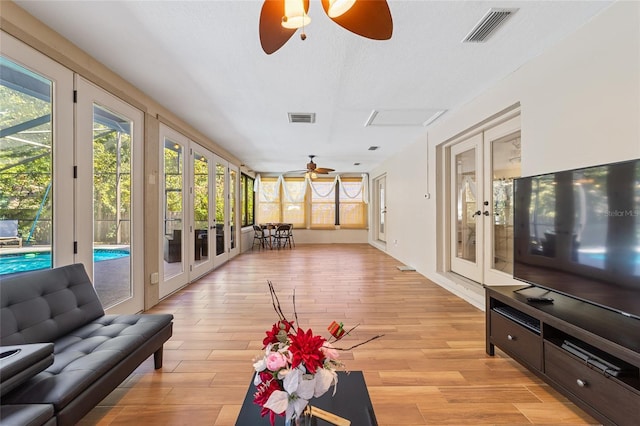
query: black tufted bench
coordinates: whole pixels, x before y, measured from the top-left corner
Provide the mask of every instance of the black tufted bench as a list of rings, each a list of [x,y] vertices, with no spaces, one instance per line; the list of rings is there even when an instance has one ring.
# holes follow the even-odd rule
[[[57,425],[72,425],[76,423],[113,390],[144,361],[153,354],[156,370],[162,366],[162,345],[171,337],[173,315],[167,314],[106,315],[82,264],[76,264],[53,269],[31,272],[4,279],[0,283],[0,345],[26,345],[36,343],[53,342],[54,363],[2,396],[3,418],[8,411],[16,417],[16,407],[34,404],[52,405]]]

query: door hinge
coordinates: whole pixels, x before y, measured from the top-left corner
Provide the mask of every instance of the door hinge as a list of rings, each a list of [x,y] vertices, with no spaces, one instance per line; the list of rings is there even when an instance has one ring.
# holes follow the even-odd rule
[[[77,96],[78,94],[77,90],[74,90],[73,93],[73,103],[77,103]]]
[[[73,253],[76,254],[78,253],[78,242],[76,241],[74,241],[73,246]]]
[[[77,171],[77,166],[73,166],[73,178],[76,179],[77,179],[77,175],[78,169]]]

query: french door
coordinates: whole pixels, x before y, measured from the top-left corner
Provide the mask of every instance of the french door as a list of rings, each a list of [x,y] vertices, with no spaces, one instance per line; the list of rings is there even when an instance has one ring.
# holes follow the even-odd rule
[[[77,102],[76,107],[76,168],[75,237],[77,250],[76,261],[82,262],[93,282],[102,304],[111,313],[131,313],[144,310],[143,235],[143,129],[144,117],[142,112],[82,78],[76,75]]]
[[[23,252],[19,271],[50,268],[75,263],[83,263],[104,307],[111,313],[133,313],[143,309],[142,228],[142,145],[143,113],[90,83],[5,33],[0,31],[1,58],[0,95],[2,100],[0,181],[0,215],[16,226]],[[75,108],[73,101],[74,86],[77,93]]]
[[[167,296],[220,265],[239,252],[236,199],[238,195],[239,175],[238,169],[220,157],[176,131],[161,123],[160,128],[161,169],[162,175],[160,188],[161,212],[161,226],[160,233],[162,241],[160,252],[162,271],[160,282],[160,298]]]
[[[238,222],[239,216],[237,212],[238,206],[236,202],[239,192],[239,171],[237,167],[230,165],[227,161],[220,157],[214,155],[215,162],[215,249],[214,266],[218,266],[224,263],[232,257],[239,253],[239,231]]]
[[[520,120],[518,116],[486,129],[457,143],[450,148],[450,248],[450,267],[452,271],[479,283],[490,285],[512,284],[517,283],[512,279],[513,265],[513,219],[512,215],[513,189],[513,179],[520,176],[521,170]]]

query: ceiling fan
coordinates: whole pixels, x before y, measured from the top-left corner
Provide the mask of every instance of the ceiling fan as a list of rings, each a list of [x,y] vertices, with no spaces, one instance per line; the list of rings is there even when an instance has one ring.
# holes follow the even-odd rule
[[[349,31],[366,38],[377,40],[386,40],[391,38],[393,30],[393,22],[387,0],[321,0],[324,11],[331,20]],[[304,27],[310,23],[311,19],[307,14],[309,7],[309,0],[265,0],[261,10],[259,25],[260,40],[263,50],[268,54],[274,53],[288,41],[298,29],[302,28],[301,38],[305,41]]]
[[[292,172],[292,173],[299,172],[304,172],[308,174],[312,177],[316,177],[313,175],[322,174],[327,174],[336,170],[329,168],[317,167],[317,164],[313,160],[316,155],[309,155],[310,161],[306,165],[306,169],[298,170]]]

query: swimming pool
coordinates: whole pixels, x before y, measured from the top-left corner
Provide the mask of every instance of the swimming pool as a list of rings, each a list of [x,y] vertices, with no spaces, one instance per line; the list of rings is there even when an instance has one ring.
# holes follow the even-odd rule
[[[11,254],[4,255],[0,255],[0,275],[10,274],[20,272],[51,268],[51,253],[46,251],[41,252],[31,252]],[[94,262],[98,262],[102,261],[115,259],[130,256],[129,250],[115,249],[94,249]]]

